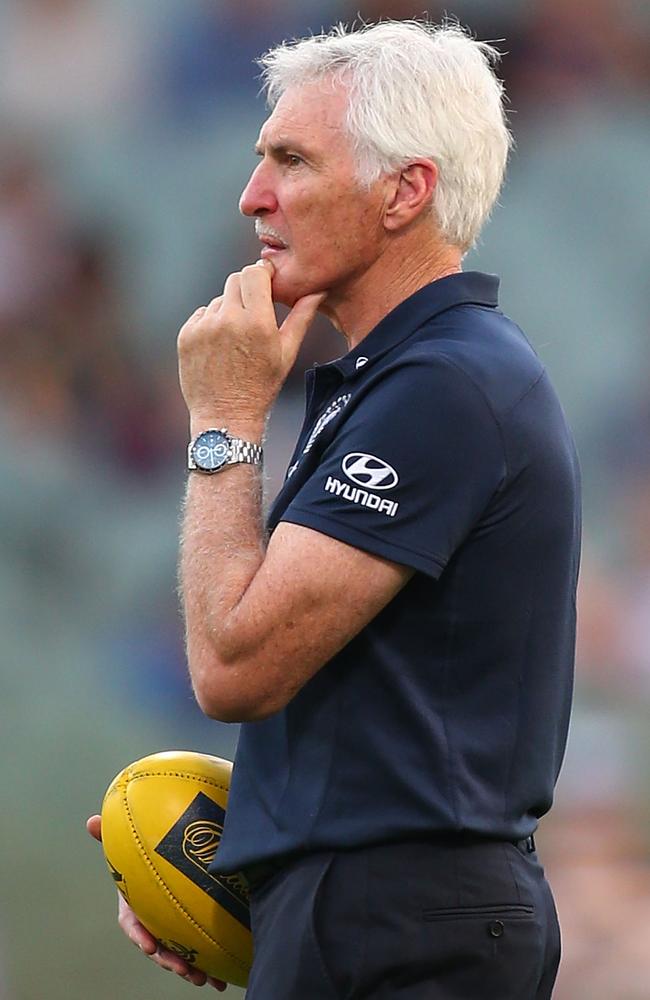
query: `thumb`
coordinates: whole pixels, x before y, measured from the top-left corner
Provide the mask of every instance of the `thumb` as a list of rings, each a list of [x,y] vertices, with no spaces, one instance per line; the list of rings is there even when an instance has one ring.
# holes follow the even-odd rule
[[[312,322],[320,305],[326,297],[327,293],[323,292],[304,296],[297,301],[281,326],[279,331],[283,347],[283,356],[287,365],[287,369],[293,365],[299,349],[308,329]]]
[[[98,815],[93,815],[87,820],[86,827],[89,834],[96,840],[101,842],[101,817]]]

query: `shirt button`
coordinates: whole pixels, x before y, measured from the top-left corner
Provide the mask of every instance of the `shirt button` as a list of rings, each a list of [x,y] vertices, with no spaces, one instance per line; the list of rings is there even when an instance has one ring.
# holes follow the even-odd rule
[[[504,931],[504,926],[501,920],[496,920],[488,923],[488,930],[490,935],[495,938],[501,937]]]

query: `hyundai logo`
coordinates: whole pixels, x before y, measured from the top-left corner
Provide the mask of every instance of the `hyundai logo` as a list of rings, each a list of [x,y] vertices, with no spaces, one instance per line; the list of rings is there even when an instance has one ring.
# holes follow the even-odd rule
[[[364,453],[350,453],[342,460],[342,469],[346,476],[357,485],[379,490],[390,489],[397,485],[399,479],[398,475],[392,466],[380,459],[370,454]]]

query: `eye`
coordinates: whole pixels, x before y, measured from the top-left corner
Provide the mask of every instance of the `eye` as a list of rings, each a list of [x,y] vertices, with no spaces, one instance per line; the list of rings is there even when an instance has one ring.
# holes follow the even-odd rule
[[[304,162],[301,157],[296,154],[287,154],[286,159],[288,166],[292,167],[296,167],[300,165]]]

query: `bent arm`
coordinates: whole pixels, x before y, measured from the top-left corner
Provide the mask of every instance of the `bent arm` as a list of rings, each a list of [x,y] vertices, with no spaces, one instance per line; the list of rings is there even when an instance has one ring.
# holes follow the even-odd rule
[[[281,524],[266,549],[261,509],[261,478],[258,469],[239,464],[214,475],[190,474],[181,540],[180,581],[185,616],[189,667],[197,699],[205,714],[228,722],[262,718],[282,708],[318,669],[383,607],[407,580],[411,571],[304,528]],[[255,442],[261,439],[267,415],[293,363],[304,334],[326,293],[309,294],[298,300],[279,329],[272,302],[272,265],[247,267],[227,279],[222,296],[196,311],[182,328],[178,337],[179,379],[190,417],[191,437],[210,427],[226,427],[236,436]]]
[[[261,509],[261,478],[257,469],[239,465],[214,476],[191,475],[187,491],[181,540],[180,574],[189,669],[197,701],[206,715],[224,721],[249,721],[263,718],[284,707],[306,682],[395,596],[412,575],[413,570],[370,554],[308,528],[281,522],[265,550]]]

